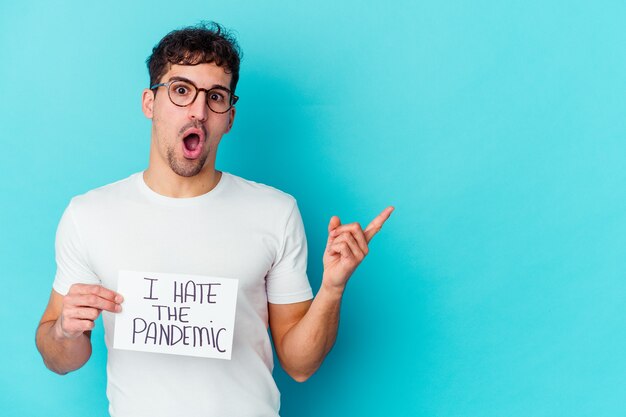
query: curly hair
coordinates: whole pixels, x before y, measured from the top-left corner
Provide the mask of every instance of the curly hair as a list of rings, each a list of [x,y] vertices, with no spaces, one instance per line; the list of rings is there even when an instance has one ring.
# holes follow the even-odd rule
[[[175,30],[169,33],[153,48],[152,53],[146,61],[150,77],[150,86],[157,84],[173,64],[184,65],[195,65],[203,63],[214,63],[232,75],[230,89],[234,93],[238,81],[241,56],[241,51],[235,37],[232,33],[216,22],[202,22],[196,25]]]

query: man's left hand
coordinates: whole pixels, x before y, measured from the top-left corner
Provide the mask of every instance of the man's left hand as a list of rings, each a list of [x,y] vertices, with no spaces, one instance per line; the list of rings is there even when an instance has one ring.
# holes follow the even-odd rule
[[[384,223],[389,217],[394,209],[391,205],[384,210],[363,230],[358,223],[353,223],[342,225],[340,220],[337,216],[333,216],[330,221],[328,228],[329,233],[327,245],[323,257],[324,270],[322,284],[333,289],[343,291],[348,280],[354,271],[369,252],[368,245],[374,235],[380,231]]]

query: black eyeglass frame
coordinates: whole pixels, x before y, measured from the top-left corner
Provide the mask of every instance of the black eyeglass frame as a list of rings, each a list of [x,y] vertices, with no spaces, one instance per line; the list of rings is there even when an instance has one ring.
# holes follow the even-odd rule
[[[154,90],[159,87],[163,86],[167,87],[168,97],[173,104],[179,107],[186,107],[194,103],[197,98],[199,92],[203,90],[206,94],[206,104],[212,112],[219,114],[223,114],[227,112],[238,102],[239,96],[234,95],[231,90],[225,87],[219,86],[214,87],[207,89],[198,87],[197,85],[190,80],[184,79],[173,79],[166,83],[162,83],[156,84],[150,87],[151,90]],[[174,102],[171,97],[170,92],[170,85],[176,82],[184,82],[190,84],[194,87],[196,91],[195,95],[189,104],[183,105],[178,104]],[[230,96],[230,106],[225,111],[219,112],[212,109],[209,103],[209,93],[213,90],[220,90],[228,92]]]

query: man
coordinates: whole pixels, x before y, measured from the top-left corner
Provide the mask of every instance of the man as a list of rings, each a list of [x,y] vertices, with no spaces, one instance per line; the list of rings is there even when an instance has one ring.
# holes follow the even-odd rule
[[[269,325],[280,364],[296,381],[304,381],[316,371],[335,342],[341,300],[348,278],[368,252],[368,243],[393,211],[392,206],[383,211],[364,231],[357,223],[342,225],[336,216],[330,220],[322,284],[314,300],[306,274],[307,247],[301,218],[294,198],[277,190],[215,169],[216,152],[222,136],[230,131],[235,118],[236,88],[239,75],[239,53],[236,41],[216,23],[173,31],[160,41],[149,58],[150,88],[143,90],[142,110],[152,122],[149,167],[143,172],[72,199],[58,226],[56,246],[57,271],[50,299],[37,330],[37,345],[47,367],[61,375],[80,368],[91,355],[90,333],[98,316],[102,313],[108,354],[108,394],[111,416],[277,416],[280,397],[271,374],[273,368],[271,347],[267,330]],[[113,349],[114,315],[122,310],[124,297],[115,291],[120,270],[145,271],[233,278],[239,280],[231,361]]]

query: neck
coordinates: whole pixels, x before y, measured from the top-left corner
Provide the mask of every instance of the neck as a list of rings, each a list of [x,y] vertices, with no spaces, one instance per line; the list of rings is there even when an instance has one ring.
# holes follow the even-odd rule
[[[147,186],[155,192],[164,196],[176,198],[189,198],[199,196],[208,193],[219,183],[222,173],[214,169],[214,167],[206,165],[200,173],[192,177],[183,177],[178,175],[172,171],[156,170],[149,166],[143,173],[144,180]]]

